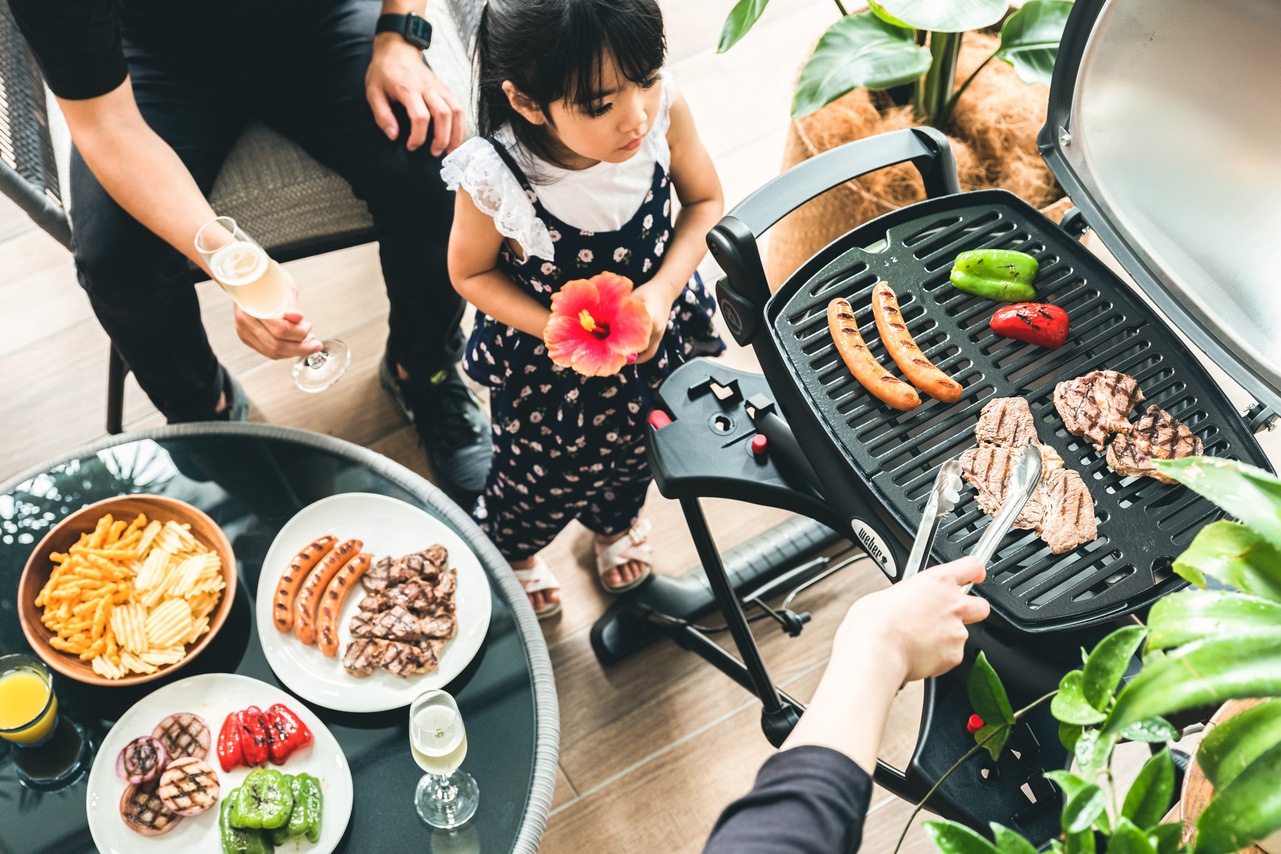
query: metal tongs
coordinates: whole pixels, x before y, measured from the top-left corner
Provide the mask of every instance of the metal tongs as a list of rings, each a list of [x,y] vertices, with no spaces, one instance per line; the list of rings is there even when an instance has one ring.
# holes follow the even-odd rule
[[[901,579],[905,580],[923,569],[942,521],[955,507],[959,499],[962,486],[960,464],[957,458],[951,458],[943,463],[935,480],[934,486],[926,503],[922,521],[918,530]]]
[[[1029,442],[1014,468],[1009,481],[1007,496],[998,511],[990,520],[978,542],[970,553],[986,565],[995,553],[1001,540],[1010,530],[1015,520],[1023,509],[1040,480],[1043,464],[1039,448]],[[962,593],[967,593],[973,584],[962,585]]]

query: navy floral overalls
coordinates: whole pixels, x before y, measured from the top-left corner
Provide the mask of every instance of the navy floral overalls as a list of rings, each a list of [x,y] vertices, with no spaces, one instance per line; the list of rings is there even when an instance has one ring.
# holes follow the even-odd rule
[[[646,460],[645,427],[655,390],[673,369],[671,353],[684,357],[721,354],[725,346],[712,327],[715,302],[697,274],[674,304],[665,336],[654,359],[625,366],[616,376],[588,377],[552,364],[542,340],[479,313],[463,359],[467,375],[489,387],[495,453],[485,487],[473,510],[476,520],[508,561],[521,561],[540,551],[574,518],[598,534],[615,534],[636,524],[652,477]],[[520,287],[550,309],[551,296],[566,282],[608,271],[626,277],[639,286],[652,278],[671,236],[671,186],[665,170],[656,162],[651,189],[635,215],[617,231],[591,233],[554,218],[542,205],[528,180],[504,146],[491,136],[489,140],[522,186],[554,243],[555,263],[532,255],[521,262],[504,240],[498,266]]]

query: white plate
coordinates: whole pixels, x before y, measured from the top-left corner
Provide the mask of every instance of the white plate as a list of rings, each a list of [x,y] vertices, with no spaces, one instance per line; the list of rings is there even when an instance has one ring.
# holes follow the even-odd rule
[[[481,564],[463,540],[439,520],[419,508],[385,495],[346,492],[317,501],[297,513],[280,531],[264,558],[255,603],[257,629],[267,661],[283,683],[303,698],[330,709],[353,712],[377,712],[408,706],[422,691],[443,687],[467,667],[484,642],[491,615],[490,585]],[[362,587],[352,591],[345,603],[339,630],[339,655],[329,659],[315,646],[303,645],[292,632],[281,633],[272,620],[273,595],[280,577],[294,556],[314,540],[329,533],[340,539],[360,539],[376,561],[387,555],[399,556],[416,552],[438,542],[449,551],[449,565],[457,570],[456,606],[457,634],[440,654],[440,666],[433,672],[405,679],[380,668],[364,679],[351,676],[342,665],[341,658],[352,638],[348,626],[364,594]]]
[[[314,745],[291,755],[280,769],[285,774],[307,773],[319,779],[323,793],[321,836],[317,844],[308,843],[305,838],[291,840],[276,849],[277,854],[329,854],[338,846],[350,818],[353,800],[353,785],[350,769],[341,747],[320,719],[303,704],[275,686],[244,676],[233,674],[207,674],[176,681],[144,697],[119,718],[98,749],[89,774],[86,797],[89,826],[97,849],[104,854],[132,854],[147,851],[221,851],[218,822],[221,803],[200,815],[184,817],[171,831],[159,836],[144,836],[131,830],[119,816],[119,804],[127,785],[115,773],[116,756],[128,743],[139,736],[148,735],[166,717],[179,711],[199,714],[210,728],[210,750],[205,759],[218,774],[221,797],[238,787],[251,769],[241,766],[224,773],[216,757],[216,739],[227,714],[255,705],[264,710],[278,702],[292,709],[314,734]]]

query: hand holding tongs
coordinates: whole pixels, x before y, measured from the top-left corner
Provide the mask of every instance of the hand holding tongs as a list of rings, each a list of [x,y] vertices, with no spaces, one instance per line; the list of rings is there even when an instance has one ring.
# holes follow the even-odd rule
[[[1000,541],[1011,528],[1015,520],[1026,504],[1040,479],[1043,465],[1039,449],[1030,442],[1016,464],[1007,485],[1007,495],[996,515],[992,517],[979,540],[970,554],[986,565],[998,548]],[[962,585],[962,592],[968,592],[972,584]]]
[[[954,508],[959,499],[962,486],[960,462],[956,458],[951,458],[942,464],[925,507],[923,518],[905,566],[901,581],[916,574],[925,564],[942,521]]]

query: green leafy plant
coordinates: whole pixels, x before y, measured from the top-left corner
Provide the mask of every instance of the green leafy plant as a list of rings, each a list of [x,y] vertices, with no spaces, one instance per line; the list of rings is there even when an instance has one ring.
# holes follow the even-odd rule
[[[1269,473],[1237,462],[1201,457],[1157,464],[1163,472],[1217,504],[1241,522],[1217,521],[1204,527],[1174,565],[1175,571],[1199,587],[1162,599],[1152,608],[1146,626],[1128,626],[1108,635],[1084,659],[1083,668],[1066,673],[1050,702],[1064,745],[1073,753],[1080,774],[1059,770],[1046,773],[1063,791],[1062,836],[1051,843],[1052,852],[1094,852],[1101,842],[1111,854],[1231,854],[1281,828],[1281,586],[1281,481]],[[1113,749],[1122,740],[1162,743],[1180,735],[1164,716],[1237,698],[1272,698],[1220,724],[1200,742],[1196,759],[1216,791],[1197,821],[1197,835],[1191,846],[1182,845],[1180,823],[1161,824],[1174,794],[1174,768],[1168,746],[1150,758],[1120,802],[1110,773]],[[974,710],[989,724],[977,733],[974,751],[1003,745],[1014,725],[999,677],[982,657],[970,674],[969,691]],[[993,824],[993,842],[956,823],[930,821],[924,827],[937,848],[947,854],[1026,854],[1034,849],[1012,830]],[[1125,685],[1120,684],[1135,652],[1142,651],[1142,669]]]
[[[948,128],[956,101],[983,68],[994,58],[1010,63],[1024,83],[1049,83],[1063,30],[1072,6],[1070,0],[1029,0],[1001,26],[999,47],[959,87],[954,84],[963,32],[995,26],[1008,11],[1008,0],[869,0],[870,10],[850,15],[840,0],[834,0],[842,17],[826,30],[805,66],[796,87],[791,112],[793,118],[808,115],[854,89],[884,90],[914,83],[912,102],[916,118],[944,131]],[[769,0],[739,0],[724,23],[717,52],[726,52],[748,32],[766,9]]]

